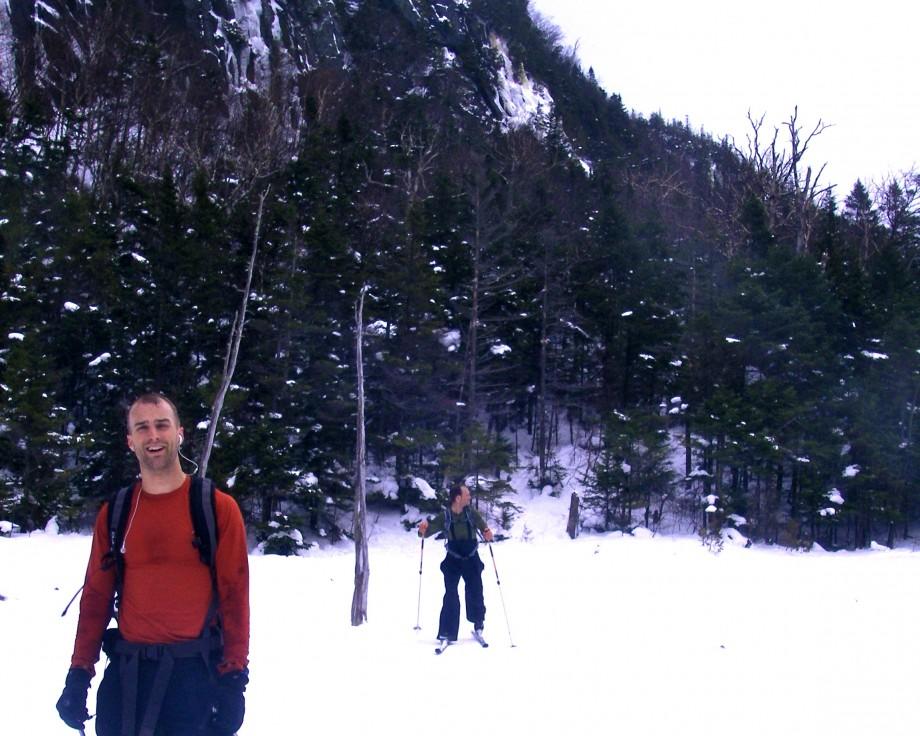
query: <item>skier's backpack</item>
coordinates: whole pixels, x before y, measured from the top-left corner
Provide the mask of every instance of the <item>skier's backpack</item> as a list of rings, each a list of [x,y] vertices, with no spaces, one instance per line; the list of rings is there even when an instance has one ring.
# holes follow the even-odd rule
[[[194,476],[191,481],[189,492],[190,512],[195,536],[192,543],[198,550],[202,563],[208,566],[210,570],[213,592],[216,599],[216,573],[215,558],[217,546],[217,530],[215,506],[215,490],[213,482],[208,478]],[[116,578],[113,605],[113,616],[117,618],[124,577],[124,542],[131,507],[134,485],[119,489],[110,501],[108,507],[108,526],[110,547],[105,560],[106,566],[114,565]]]
[[[450,556],[461,559],[471,558],[477,552],[478,542],[476,534],[476,527],[471,515],[468,505],[463,511],[463,516],[468,528],[469,537],[465,540],[458,540],[452,535],[454,523],[453,516],[449,507],[444,507],[444,533],[446,550]]]

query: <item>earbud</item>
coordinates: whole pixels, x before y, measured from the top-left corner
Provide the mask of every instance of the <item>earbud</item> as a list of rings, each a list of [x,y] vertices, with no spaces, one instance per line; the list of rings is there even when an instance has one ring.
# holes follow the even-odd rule
[[[181,434],[179,434],[178,437],[178,444],[180,445],[182,444],[184,440],[184,436]]]

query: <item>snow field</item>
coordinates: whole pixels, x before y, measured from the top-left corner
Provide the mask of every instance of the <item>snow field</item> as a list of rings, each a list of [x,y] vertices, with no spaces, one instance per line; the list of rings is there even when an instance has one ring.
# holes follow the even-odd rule
[[[242,736],[278,733],[388,733],[419,729],[457,735],[483,730],[512,734],[549,733],[709,734],[716,731],[755,734],[862,733],[871,729],[888,735],[916,733],[920,718],[915,689],[920,650],[916,633],[920,555],[914,552],[802,553],[773,548],[727,546],[715,555],[691,537],[587,535],[568,541],[533,504],[529,510],[529,541],[511,540],[492,545],[514,644],[512,649],[489,549],[482,546],[489,650],[476,645],[463,621],[460,642],[438,658],[432,653],[443,586],[439,569],[444,547],[427,539],[421,583],[421,631],[414,631],[419,597],[419,540],[401,530],[395,517],[379,519],[370,539],[369,622],[357,628],[349,625],[354,563],[351,544],[313,550],[301,558],[251,556],[252,675]],[[62,619],[59,613],[82,580],[90,536],[36,534],[0,540],[0,627],[5,664],[0,670],[4,732],[68,734],[53,708],[66,674],[77,619],[75,607]]]

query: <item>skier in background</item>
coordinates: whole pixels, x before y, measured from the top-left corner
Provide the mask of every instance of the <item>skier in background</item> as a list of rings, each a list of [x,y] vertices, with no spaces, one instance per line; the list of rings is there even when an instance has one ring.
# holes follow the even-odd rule
[[[419,537],[427,537],[444,531],[446,539],[446,556],[439,567],[444,575],[445,591],[439,621],[438,640],[454,642],[459,634],[460,606],[458,587],[460,579],[464,581],[466,618],[473,624],[476,637],[481,640],[486,610],[484,602],[481,576],[484,567],[477,550],[478,544],[477,529],[488,543],[492,541],[493,534],[477,511],[470,507],[471,497],[469,489],[466,485],[459,483],[450,487],[448,496],[449,504],[440,515],[420,521],[418,528]]]

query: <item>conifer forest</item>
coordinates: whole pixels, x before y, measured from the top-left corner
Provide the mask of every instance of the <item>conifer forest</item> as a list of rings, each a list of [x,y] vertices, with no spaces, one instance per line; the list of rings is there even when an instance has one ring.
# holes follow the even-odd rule
[[[808,148],[826,124],[792,109],[777,130],[753,116],[748,141],[716,140],[686,123],[636,115],[583,69],[556,29],[520,0],[311,0],[276,2],[145,0],[3,0],[0,4],[0,517],[32,530],[56,517],[62,528],[86,528],[102,500],[135,477],[136,462],[125,446],[124,406],[142,390],[160,390],[176,401],[185,430],[184,453],[200,464],[213,428],[208,474],[237,497],[255,537],[282,523],[334,539],[351,533],[359,397],[365,417],[369,504],[422,506],[420,479],[438,490],[456,476],[476,476],[477,502],[508,523],[517,511],[508,473],[527,457],[534,489],[578,480],[593,528],[679,530],[712,535],[740,523],[754,540],[796,546],[865,547],[875,538],[902,545],[920,516],[920,176],[912,170],[840,191],[825,184]],[[559,448],[575,445],[587,460],[576,479],[559,460]],[[358,338],[363,346],[361,386],[356,363]]]

